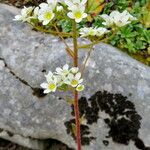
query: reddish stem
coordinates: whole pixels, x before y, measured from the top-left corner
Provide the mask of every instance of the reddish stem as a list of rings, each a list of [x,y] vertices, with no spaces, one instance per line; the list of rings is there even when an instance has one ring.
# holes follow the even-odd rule
[[[74,94],[74,109],[75,115],[76,131],[76,136],[77,150],[81,150],[81,139],[80,124],[80,116],[79,112],[78,97],[78,93],[75,89]],[[74,67],[78,67],[78,51],[77,36],[77,30],[76,23],[77,22],[73,21],[73,35],[75,36],[73,36],[74,52],[74,60],[73,58],[74,62]]]
[[[76,138],[77,146],[77,150],[81,150],[81,139],[80,124],[80,117],[79,113],[78,100],[78,93],[79,92],[75,91],[74,96],[74,108],[75,116],[76,130]]]

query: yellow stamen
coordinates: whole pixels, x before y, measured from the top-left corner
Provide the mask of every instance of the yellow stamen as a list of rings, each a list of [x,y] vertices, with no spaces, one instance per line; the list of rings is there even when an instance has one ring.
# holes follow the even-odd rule
[[[50,20],[52,17],[52,13],[50,12],[45,12],[44,18],[47,18],[45,19]]]
[[[54,90],[56,87],[57,86],[53,83],[52,83],[48,85],[48,87],[50,90]]]
[[[74,13],[75,18],[79,19],[82,18],[82,13],[79,11],[78,11]]]
[[[82,91],[84,88],[82,85],[78,87],[77,88],[78,91]]]
[[[71,81],[71,85],[75,86],[76,85],[78,84],[78,81],[74,79]]]

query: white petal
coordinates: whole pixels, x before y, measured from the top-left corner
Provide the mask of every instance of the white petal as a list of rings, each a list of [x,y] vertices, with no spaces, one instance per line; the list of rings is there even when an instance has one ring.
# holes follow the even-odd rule
[[[85,13],[83,13],[83,18],[86,18],[87,16],[87,14]]]
[[[48,5],[47,3],[42,3],[38,6],[40,6],[40,8],[45,9],[47,9]]]
[[[48,83],[52,81],[53,79],[52,80],[53,74],[50,70],[49,73],[46,75],[45,76]]]
[[[78,67],[73,67],[72,69],[71,67],[71,72],[75,74],[76,73],[80,70],[79,69]]]
[[[36,7],[34,10],[34,16],[37,16],[39,12],[39,7]]]
[[[72,12],[69,12],[67,15],[69,18],[74,19],[74,16]]]
[[[82,21],[82,18],[78,19],[76,19],[74,20],[78,23]]]
[[[68,70],[69,69],[69,65],[67,64],[66,63],[63,67],[63,70]]]
[[[56,88],[51,91],[54,92],[55,92],[57,88],[56,86]]]
[[[15,21],[20,20],[21,20],[22,16],[20,15],[16,15],[14,19],[12,20],[17,20]]]
[[[83,79],[80,79],[79,82],[79,84],[83,82]]]
[[[51,21],[47,20],[44,20],[42,24],[45,25],[46,25]]]
[[[50,70],[47,75],[44,76],[47,77],[52,77],[53,75],[53,74]]]
[[[69,75],[68,73],[68,79],[71,80],[74,78],[74,75],[70,73]]]
[[[57,6],[57,8],[56,8],[58,12],[63,10],[63,7],[61,6]]]
[[[67,7],[70,7],[74,5],[70,0],[65,0],[65,4],[69,6]]]
[[[49,89],[46,89],[46,91],[45,89],[43,93],[47,94],[51,92]]]
[[[61,74],[63,70],[62,69],[58,67],[57,69],[56,67],[56,72],[59,74]]]
[[[87,1],[88,0],[82,0],[81,4],[84,5]]]
[[[80,79],[81,77],[81,73],[79,71],[75,76],[76,79]]]
[[[39,15],[38,18],[40,21],[43,20],[44,20],[44,16],[43,15]]]
[[[42,83],[40,86],[45,89],[49,86],[48,85],[47,83]]]

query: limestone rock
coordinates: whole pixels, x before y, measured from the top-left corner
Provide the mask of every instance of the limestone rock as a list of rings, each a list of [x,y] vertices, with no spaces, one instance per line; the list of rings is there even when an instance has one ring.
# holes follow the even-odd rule
[[[53,70],[58,66],[62,66],[67,63],[71,65],[71,58],[65,54],[65,46],[58,37],[37,32],[31,30],[31,27],[25,24],[19,22],[15,22],[12,20],[19,10],[9,6],[0,4],[0,84],[0,127],[3,131],[9,132],[15,135],[19,135],[24,138],[41,140],[50,139],[57,139],[72,148],[76,147],[74,140],[71,135],[67,133],[67,129],[65,125],[66,122],[73,118],[71,115],[71,109],[64,99],[65,94],[63,93],[50,94],[46,96],[41,95],[37,95],[37,91],[40,92],[40,84],[45,80],[44,75],[45,71]],[[97,44],[94,48],[86,65],[84,75],[85,91],[80,94],[80,97],[84,96],[88,99],[98,91],[102,91],[104,90],[113,94],[120,93],[128,98],[135,107],[137,113],[142,117],[140,130],[135,132],[139,133],[139,138],[144,142],[146,146],[150,145],[150,88],[150,68],[131,58],[117,49],[107,44]],[[94,137],[95,139],[90,141],[90,145],[83,146],[83,150],[114,150],[118,149],[127,150],[131,149],[136,150],[137,148],[132,140],[130,140],[128,145],[120,144],[113,141],[111,137],[107,139],[105,136],[107,136],[110,129],[104,120],[104,119],[113,117],[104,110],[99,110],[98,113],[97,120],[91,124],[87,124],[90,132],[90,137]],[[84,62],[87,54],[87,50],[80,50],[80,63]],[[16,140],[14,141],[26,146],[33,147],[28,144]],[[78,39],[81,44],[89,41],[83,39]],[[71,46],[71,40],[69,39],[67,41]],[[13,141],[13,135],[12,138],[6,138]],[[0,135],[3,139],[3,134]]]

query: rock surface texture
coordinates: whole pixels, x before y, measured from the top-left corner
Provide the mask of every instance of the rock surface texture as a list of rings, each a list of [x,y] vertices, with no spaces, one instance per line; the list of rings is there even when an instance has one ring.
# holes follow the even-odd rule
[[[19,22],[15,22],[11,19],[20,11],[15,8],[5,5],[0,4],[0,137],[6,139],[7,139],[28,147],[41,150],[46,148],[49,139],[55,139],[67,145],[71,148],[75,149],[76,146],[71,132],[69,123],[73,122],[73,113],[71,108],[64,99],[65,94],[56,93],[45,96],[41,94],[40,85],[45,79],[44,77],[45,71],[53,70],[58,66],[62,66],[67,63],[70,64],[71,60],[66,54],[65,50],[65,46],[60,39],[54,36],[32,31],[28,25]],[[105,44],[97,44],[94,48],[86,65],[84,74],[85,80],[85,91],[81,93],[80,97],[82,97],[80,100],[82,115],[85,115],[86,120],[86,124],[82,125],[83,131],[87,132],[83,134],[83,150],[126,150],[149,149],[150,143],[150,68],[131,58],[117,49]],[[80,62],[84,61],[87,54],[87,50],[80,50]],[[84,43],[87,41],[83,39],[80,43]],[[71,40],[67,42],[71,44]]]

